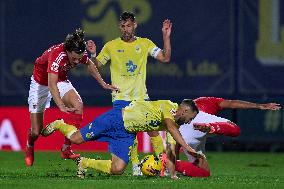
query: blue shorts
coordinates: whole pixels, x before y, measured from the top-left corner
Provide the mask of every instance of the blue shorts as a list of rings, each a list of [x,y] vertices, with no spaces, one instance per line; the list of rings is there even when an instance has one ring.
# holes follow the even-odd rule
[[[130,153],[130,149],[133,145],[135,137],[136,137],[136,133],[129,133],[125,130],[122,115],[121,109],[113,109],[96,118],[92,122],[80,129],[80,132],[85,142],[86,141],[90,141],[95,140],[104,142],[108,142],[110,152],[115,155],[121,159],[128,165]]]
[[[113,101],[113,108],[116,109],[120,109],[124,108],[130,104],[132,102],[130,101],[120,100],[117,100]]]

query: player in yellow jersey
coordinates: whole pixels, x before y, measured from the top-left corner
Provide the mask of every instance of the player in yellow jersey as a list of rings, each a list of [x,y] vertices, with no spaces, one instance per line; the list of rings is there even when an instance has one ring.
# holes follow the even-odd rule
[[[199,112],[193,100],[188,99],[184,99],[180,105],[178,105],[168,100],[150,101],[134,101],[128,106],[122,109],[114,108],[98,117],[88,124],[79,130],[74,126],[66,124],[63,120],[58,120],[51,123],[42,131],[42,136],[48,136],[56,130],[58,130],[71,140],[72,143],[79,144],[89,141],[97,140],[98,141],[108,142],[110,151],[112,155],[112,160],[98,160],[81,157],[77,159],[78,169],[77,176],[84,178],[86,169],[89,168],[93,168],[99,171],[111,174],[122,174],[124,171],[129,161],[130,151],[134,143],[134,141],[137,132],[144,131],[168,131],[176,141],[178,143],[190,154],[197,158],[201,158],[204,156],[198,153],[187,144],[185,142],[178,129],[180,125],[191,122],[191,121]],[[166,154],[169,155],[167,165],[172,179],[177,179],[175,169],[175,161],[170,158],[171,154]]]
[[[112,94],[113,107],[121,109],[128,105],[131,101],[138,100],[149,100],[146,85],[146,65],[148,56],[151,56],[161,62],[169,63],[171,55],[171,46],[170,39],[172,24],[168,19],[163,22],[162,32],[164,45],[162,50],[158,47],[149,39],[135,36],[135,32],[137,25],[134,14],[130,12],[125,12],[120,15],[119,28],[122,36],[106,43],[96,58],[96,47],[93,41],[87,41],[87,48],[92,55],[92,60],[96,63],[98,67],[104,65],[108,62],[110,62],[111,81],[113,85],[118,87],[120,91],[113,91]],[[162,139],[158,132],[148,132],[156,155],[160,155],[163,151],[163,144]],[[139,163],[137,149],[137,138],[133,149],[131,159],[133,167],[133,175],[141,175],[140,169],[138,166]]]

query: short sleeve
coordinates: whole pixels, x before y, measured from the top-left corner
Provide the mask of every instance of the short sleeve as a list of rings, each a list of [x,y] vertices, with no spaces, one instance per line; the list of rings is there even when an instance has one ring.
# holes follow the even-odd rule
[[[105,45],[97,57],[96,57],[99,62],[104,65],[110,60],[110,56],[109,43],[106,43]]]
[[[175,114],[177,106],[177,104],[171,102],[171,101],[165,100],[167,101],[164,101],[161,107],[164,120],[166,118],[172,119],[171,120],[175,121],[174,118],[173,114],[174,115]]]
[[[47,72],[50,73],[58,74],[59,69],[60,65],[60,63],[65,57],[66,55],[67,57],[66,53],[63,52],[53,51],[48,58],[48,65]]]
[[[147,43],[148,49],[148,54],[154,58],[156,58],[158,54],[161,50],[161,49],[154,44],[151,40],[147,39],[147,41],[148,45]]]

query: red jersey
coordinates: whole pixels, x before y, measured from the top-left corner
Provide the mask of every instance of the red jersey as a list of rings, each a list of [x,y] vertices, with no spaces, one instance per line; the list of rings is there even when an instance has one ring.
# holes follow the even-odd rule
[[[201,97],[194,100],[199,110],[209,114],[216,115],[222,108],[218,105],[224,100],[223,98],[209,97]]]
[[[33,76],[36,82],[37,82],[42,85],[48,86],[48,73],[53,73],[58,75],[58,81],[63,81],[67,80],[67,72],[75,66],[70,65],[68,57],[65,49],[63,43],[61,44],[55,45],[51,47],[47,50],[39,57],[36,60],[34,65]],[[84,64],[86,64],[88,60],[87,54],[86,50],[83,56],[79,62],[79,63]]]

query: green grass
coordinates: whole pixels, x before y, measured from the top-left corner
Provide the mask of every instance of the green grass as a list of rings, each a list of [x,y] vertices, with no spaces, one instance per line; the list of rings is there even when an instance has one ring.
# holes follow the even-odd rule
[[[1,162],[0,171],[0,189],[11,188],[26,188],[30,189],[37,188],[52,189],[56,188],[65,189],[78,189],[87,188],[102,189],[100,188],[114,189],[118,188],[125,189],[133,189],[137,188],[150,189],[158,188],[169,189],[195,189],[218,189],[231,189],[235,188],[248,189],[261,189],[265,188],[270,189],[275,188],[276,189],[284,188],[284,153],[233,153],[223,152],[221,153],[211,152],[207,154],[207,158],[210,164],[212,176],[208,178],[192,178],[181,176],[178,181],[174,181],[168,178],[148,177],[135,177],[131,176],[131,166],[128,167],[125,173],[121,176],[113,176],[101,174],[88,170],[87,178],[83,180],[75,177],[76,167],[72,161],[68,160],[60,160],[59,153],[53,152],[36,152],[36,158],[34,166],[29,168],[25,167],[23,159],[23,153],[7,152],[0,152],[0,158]],[[110,154],[86,153],[80,153],[85,156],[95,158],[100,155],[103,158],[109,158]]]

